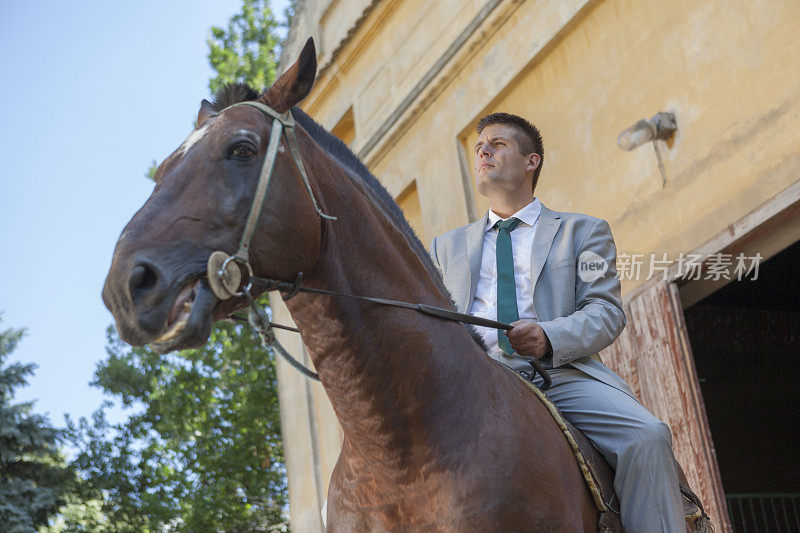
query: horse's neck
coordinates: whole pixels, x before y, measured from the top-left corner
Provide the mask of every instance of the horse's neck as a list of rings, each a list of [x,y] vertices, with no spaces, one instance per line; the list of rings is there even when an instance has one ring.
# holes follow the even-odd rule
[[[465,408],[475,383],[473,363],[486,357],[462,325],[422,315],[411,310],[379,305],[347,298],[301,294],[287,303],[302,333],[349,443],[368,454],[370,449],[390,461],[392,448],[407,450],[415,438],[426,439],[436,419],[446,415],[446,411]],[[403,235],[374,205],[362,206],[350,204],[348,213],[327,224],[321,258],[307,285],[354,294],[448,306],[449,298],[432,278],[429,271],[410,248]]]

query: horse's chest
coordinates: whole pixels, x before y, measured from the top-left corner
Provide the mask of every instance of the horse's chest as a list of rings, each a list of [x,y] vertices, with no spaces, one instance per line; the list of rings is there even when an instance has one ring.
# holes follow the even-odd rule
[[[467,479],[457,480],[447,476],[430,475],[420,478],[419,483],[380,483],[374,478],[365,478],[355,485],[335,487],[332,482],[328,504],[328,521],[329,531],[387,531],[474,532],[501,531],[496,527],[518,510],[518,506],[508,494],[488,494],[486,485],[480,486]]]

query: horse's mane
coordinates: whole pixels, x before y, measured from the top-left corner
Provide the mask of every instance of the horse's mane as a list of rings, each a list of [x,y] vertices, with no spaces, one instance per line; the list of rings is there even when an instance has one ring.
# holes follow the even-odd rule
[[[321,148],[344,167],[349,170],[348,175],[359,179],[374,201],[387,212],[406,239],[412,250],[433,275],[435,280],[444,294],[449,294],[442,281],[438,270],[432,261],[426,249],[408,222],[399,206],[380,182],[366,167],[342,140],[330,133],[299,108],[292,108],[292,115]]]
[[[346,170],[345,174],[351,179],[357,179],[375,203],[383,209],[394,222],[419,260],[430,273],[439,289],[452,300],[450,293],[445,286],[438,268],[434,264],[427,251],[406,219],[402,211],[385,188],[343,141],[329,132],[296,106],[292,110],[292,115],[296,121],[324,151],[334,159]],[[218,92],[213,101],[214,110],[218,112],[231,105],[244,101],[259,99],[260,93],[249,86],[241,83],[229,83]],[[485,351],[486,348],[483,340],[471,326],[465,325],[473,337]]]

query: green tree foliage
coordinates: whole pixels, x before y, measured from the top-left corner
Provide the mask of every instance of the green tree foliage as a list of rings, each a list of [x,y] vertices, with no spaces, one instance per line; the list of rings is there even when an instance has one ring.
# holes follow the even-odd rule
[[[15,389],[26,385],[35,368],[35,364],[7,363],[8,358],[24,334],[24,330],[5,329],[0,332],[0,523],[4,532],[35,532],[39,526],[45,526],[61,505],[72,480],[70,472],[64,465],[64,460],[58,450],[62,432],[51,426],[46,416],[33,413],[33,402],[12,403]]]
[[[98,533],[123,533],[128,530],[128,524],[124,523],[117,524],[111,521],[110,517],[103,511],[103,504],[101,500],[90,498],[86,499],[81,495],[86,491],[78,490],[66,494],[66,503],[59,511],[58,515],[51,525],[39,528],[39,533],[85,532]]]
[[[285,523],[286,485],[278,406],[274,360],[262,350],[257,340],[239,325],[223,323],[216,327],[209,343],[203,348],[162,355],[147,348],[130,348],[119,340],[110,328],[108,336],[108,358],[99,365],[94,384],[118,398],[124,406],[137,410],[125,423],[110,424],[103,410],[96,411],[91,422],[85,419],[69,424],[75,446],[82,450],[74,463],[85,479],[83,498],[101,501],[102,512],[119,531],[157,531],[169,527],[184,531],[270,531]]]
[[[245,82],[258,89],[267,87],[274,81],[280,42],[275,33],[279,25],[272,12],[268,0],[244,0],[241,12],[230,19],[227,29],[212,26],[211,37],[207,40],[209,47],[209,61],[217,75],[208,82],[210,90],[215,93],[227,83],[236,82]]]

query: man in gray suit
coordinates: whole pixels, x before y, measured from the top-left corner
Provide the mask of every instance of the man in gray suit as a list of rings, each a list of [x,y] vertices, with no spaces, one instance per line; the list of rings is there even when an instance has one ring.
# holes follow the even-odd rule
[[[508,333],[488,328],[478,328],[487,345],[489,356],[521,372],[532,368],[522,356],[538,358],[554,380],[547,394],[569,420],[590,439],[616,470],[614,486],[621,502],[621,518],[626,532],[686,531],[669,428],[640,405],[624,381],[592,355],[613,343],[626,324],[615,265],[616,247],[607,221],[581,214],[556,212],[545,207],[534,194],[545,152],[539,131],[524,118],[503,113],[485,116],[478,124],[479,139],[475,147],[475,168],[478,192],[490,199],[492,209],[477,221],[434,238],[431,253],[460,311],[514,325]]]

